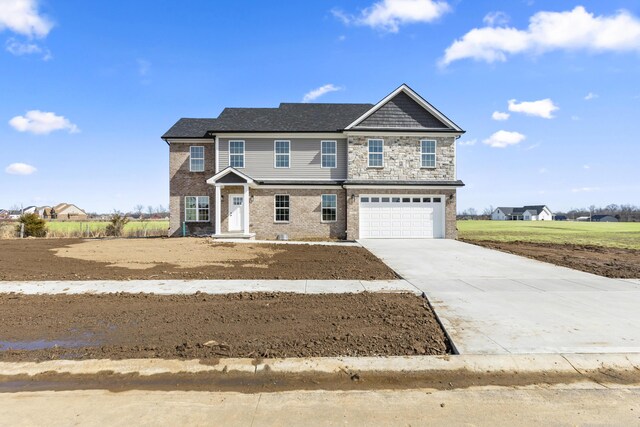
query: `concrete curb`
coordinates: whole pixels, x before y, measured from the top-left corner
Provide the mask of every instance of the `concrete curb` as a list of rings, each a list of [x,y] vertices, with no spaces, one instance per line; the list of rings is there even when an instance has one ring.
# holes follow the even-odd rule
[[[269,359],[260,360],[243,358],[221,359],[215,364],[193,360],[135,359],[118,360],[98,359],[78,361],[63,360],[39,362],[0,362],[0,374],[5,376],[20,375],[33,376],[50,372],[73,374],[96,374],[100,372],[110,371],[117,374],[129,374],[134,373],[144,376],[160,374],[227,372],[254,373],[269,372],[286,374],[356,372],[415,373],[457,371],[463,370],[472,373],[532,373],[539,372],[568,373],[572,374],[605,369],[617,371],[640,371],[640,354],[544,354],[542,355],[491,355],[423,356],[373,357],[299,358]]]
[[[150,293],[162,295],[189,294],[201,293],[212,294],[223,294],[243,292],[290,292],[308,294],[335,293],[384,292],[409,292],[420,296],[423,292],[405,280],[388,280],[372,281],[350,280],[145,280],[115,281],[105,280],[98,281],[0,281],[0,293],[14,293],[28,295],[55,294],[67,294],[138,293]]]

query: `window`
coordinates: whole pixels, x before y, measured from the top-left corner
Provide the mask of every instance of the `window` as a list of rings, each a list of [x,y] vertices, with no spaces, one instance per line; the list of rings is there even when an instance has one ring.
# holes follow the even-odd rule
[[[290,200],[289,195],[275,195],[275,222],[289,222],[290,218]]]
[[[388,203],[390,200],[390,198],[388,197],[382,197],[381,200],[382,203]]]
[[[441,198],[439,197],[435,198],[433,198],[433,202],[435,203],[439,203],[441,202]]]
[[[229,166],[236,168],[245,168],[245,141],[229,141]]]
[[[361,202],[366,203],[370,202],[369,201],[369,198],[367,197],[362,197],[361,200]]]
[[[186,196],[185,199],[185,222],[204,222],[209,221],[209,196]]]
[[[337,141],[321,141],[321,168],[337,168]]]
[[[423,203],[431,203],[431,198],[424,198],[422,199]]]
[[[204,172],[204,146],[190,146],[190,172]]]
[[[421,140],[421,168],[436,168],[436,141],[432,140]]]
[[[418,203],[422,200],[419,198],[414,198],[411,200],[415,203]]]
[[[320,197],[322,197],[321,208],[321,216],[322,222],[337,222],[337,194],[324,194]]]
[[[282,140],[276,140],[274,143],[274,151],[275,155],[274,162],[274,168],[290,168],[290,141]]]
[[[384,143],[382,139],[368,139],[368,167],[383,167],[383,145]]]

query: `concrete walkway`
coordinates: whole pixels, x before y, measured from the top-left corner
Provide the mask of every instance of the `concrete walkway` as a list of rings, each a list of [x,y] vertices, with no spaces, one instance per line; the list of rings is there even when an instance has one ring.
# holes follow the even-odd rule
[[[94,426],[182,426],[281,426],[285,425],[310,426],[346,425],[350,426],[403,425],[491,426],[570,425],[614,425],[629,426],[638,424],[640,409],[640,389],[567,388],[560,390],[541,386],[529,389],[469,389],[438,391],[431,390],[359,391],[338,392],[326,391],[297,391],[252,394],[236,393],[179,391],[131,391],[114,393],[106,390],[58,391],[7,393],[0,394],[0,410],[3,425],[18,426],[67,426],[71,425]]]
[[[133,280],[129,281],[26,281],[20,282],[0,281],[0,293],[41,294],[81,294],[104,293],[151,293],[163,295],[176,294],[193,294],[197,292],[212,294],[220,294],[244,292],[290,292],[311,294],[326,293],[390,292],[411,292],[419,295],[423,292],[405,280],[375,281],[343,280]]]
[[[640,280],[624,280],[610,279],[509,254],[453,240],[361,240],[361,244],[378,256],[409,282],[426,293],[459,352],[482,354],[521,353],[615,353],[640,352]]]

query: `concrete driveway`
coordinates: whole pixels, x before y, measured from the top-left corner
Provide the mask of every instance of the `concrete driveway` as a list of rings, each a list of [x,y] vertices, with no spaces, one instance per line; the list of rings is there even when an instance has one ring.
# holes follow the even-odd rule
[[[613,353],[640,352],[640,280],[610,279],[485,248],[452,240],[360,240],[361,244],[385,262],[413,285],[425,292],[460,353],[467,354],[539,353]]]

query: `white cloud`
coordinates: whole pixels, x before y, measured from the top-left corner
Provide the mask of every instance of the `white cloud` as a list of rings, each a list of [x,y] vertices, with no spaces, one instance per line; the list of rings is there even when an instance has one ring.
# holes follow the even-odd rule
[[[586,11],[583,6],[577,6],[572,11],[558,12],[538,12],[531,17],[528,28],[523,30],[507,26],[475,28],[456,40],[446,49],[440,65],[445,66],[455,61],[468,58],[487,62],[506,61],[509,55],[524,53],[540,54],[550,51],[557,50],[601,52],[612,51],[618,52],[631,51],[640,51],[640,20],[623,9],[610,16],[596,16]]]
[[[45,112],[37,110],[31,110],[26,113],[25,116],[17,116],[12,118],[9,123],[15,130],[22,132],[28,132],[36,134],[48,134],[54,131],[61,130],[66,130],[70,133],[77,133],[80,131],[78,127],[63,116],[59,116],[52,112]]]
[[[30,38],[35,37],[45,37],[53,27],[53,23],[47,18],[39,14],[38,9],[38,0],[0,0],[0,31],[6,29]]]
[[[534,144],[527,146],[529,147],[524,148],[525,151],[529,151],[537,148],[541,145],[539,142]]]
[[[584,97],[584,100],[590,100],[595,99],[599,97],[600,96],[594,93],[590,92]]]
[[[463,146],[472,146],[476,144],[477,140],[478,139],[472,139],[470,140],[462,140],[458,141],[458,145]]]
[[[500,130],[491,135],[491,136],[483,141],[483,143],[495,148],[503,148],[507,147],[511,145],[515,145],[521,142],[526,139],[526,136],[518,132],[514,132],[502,130]]]
[[[597,187],[582,187],[578,188],[575,188],[571,189],[571,192],[575,193],[584,192],[592,192],[597,191],[600,189]]]
[[[511,18],[507,14],[501,11],[494,11],[496,12],[491,12],[486,15],[483,19],[484,23],[489,26],[494,26],[498,25],[502,26],[507,24]]]
[[[507,120],[510,116],[510,114],[505,112],[495,111],[492,114],[492,119],[498,121],[503,121]]]
[[[522,113],[522,114],[550,119],[554,117],[552,113],[560,108],[553,103],[551,99],[547,98],[542,100],[527,102],[522,102],[518,103],[515,99],[508,100],[508,110],[512,112]]]
[[[29,175],[36,172],[38,170],[34,166],[23,163],[13,163],[5,168],[5,172],[9,174],[20,175]]]
[[[16,56],[28,55],[35,54],[42,54],[42,59],[46,61],[52,59],[51,53],[48,49],[44,48],[37,44],[32,42],[23,42],[19,41],[14,38],[11,38],[6,41],[5,46],[6,51]]]
[[[310,102],[328,93],[342,90],[344,89],[333,84],[328,84],[312,90],[305,94],[303,98],[303,102]]]
[[[444,1],[430,0],[382,0],[375,3],[371,6],[361,11],[359,15],[350,15],[339,9],[334,9],[331,11],[334,16],[346,25],[352,24],[366,26],[376,29],[393,33],[397,33],[401,25],[415,23],[426,23],[431,22],[439,18],[451,9],[448,3]]]

